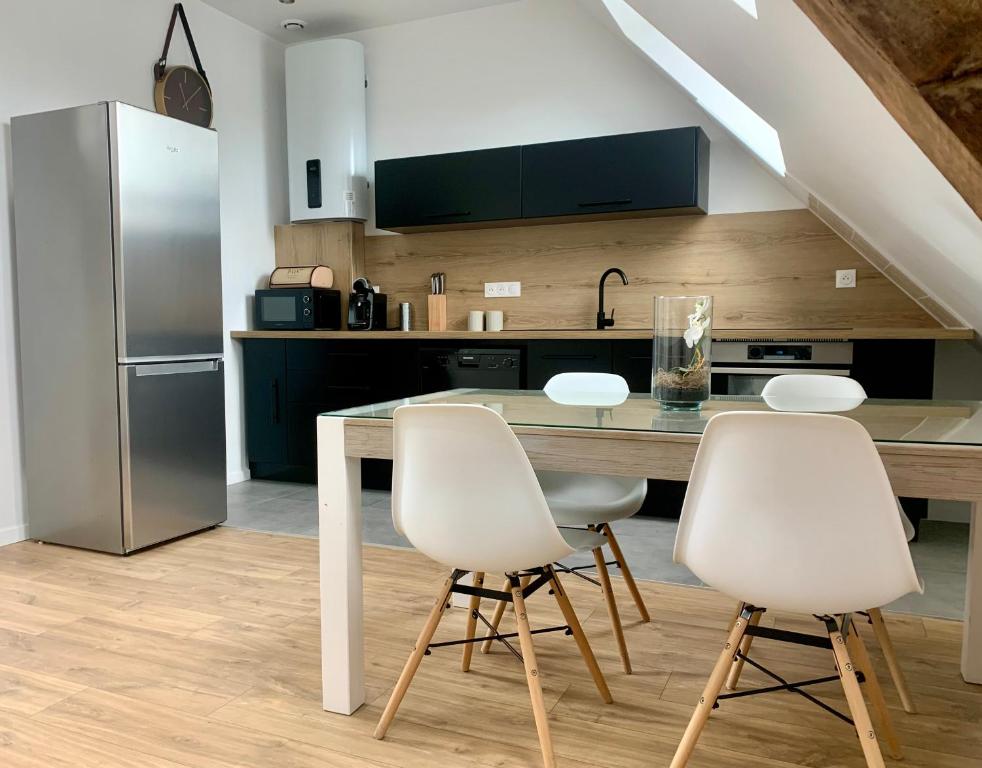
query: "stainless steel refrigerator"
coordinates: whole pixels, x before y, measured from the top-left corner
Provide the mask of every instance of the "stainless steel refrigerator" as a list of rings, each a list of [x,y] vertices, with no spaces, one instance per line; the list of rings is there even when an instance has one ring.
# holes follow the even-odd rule
[[[12,118],[11,128],[21,389],[29,535],[38,540],[116,553],[126,553],[221,523],[226,519],[226,485],[218,162],[217,133],[117,101]]]

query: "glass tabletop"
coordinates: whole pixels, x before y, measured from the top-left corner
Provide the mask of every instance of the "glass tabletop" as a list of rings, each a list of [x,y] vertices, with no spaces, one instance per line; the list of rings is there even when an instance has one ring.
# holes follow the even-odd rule
[[[728,411],[772,411],[762,397],[738,396],[713,396],[696,411],[667,411],[647,394],[632,394],[620,404],[603,406],[557,403],[540,390],[507,390],[457,389],[447,391],[324,413],[323,416],[389,420],[397,407],[413,404],[456,403],[479,404],[495,410],[512,426],[542,427],[701,434],[710,418],[717,413]],[[823,410],[831,410],[862,423],[874,440],[881,441],[982,446],[982,401],[902,400],[868,399],[856,408],[844,401],[840,410],[834,400],[823,401]]]

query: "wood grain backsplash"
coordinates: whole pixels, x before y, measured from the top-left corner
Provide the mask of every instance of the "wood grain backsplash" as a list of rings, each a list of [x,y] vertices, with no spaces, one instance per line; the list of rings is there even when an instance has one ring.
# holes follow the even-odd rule
[[[446,272],[449,329],[465,329],[468,310],[501,309],[508,330],[593,328],[596,324],[598,278],[607,267],[621,267],[631,282],[624,287],[614,275],[607,281],[605,309],[614,309],[618,328],[651,328],[653,296],[712,294],[715,300],[714,327],[721,329],[785,329],[937,327],[938,323],[807,209],[781,211],[546,225],[515,228],[370,236],[365,238],[365,272],[389,295],[390,325],[395,325],[397,303],[407,300],[414,305],[414,330],[426,328],[425,306],[431,272]],[[484,299],[483,282],[521,281],[521,297]],[[835,289],[835,269],[857,269],[857,288]]]

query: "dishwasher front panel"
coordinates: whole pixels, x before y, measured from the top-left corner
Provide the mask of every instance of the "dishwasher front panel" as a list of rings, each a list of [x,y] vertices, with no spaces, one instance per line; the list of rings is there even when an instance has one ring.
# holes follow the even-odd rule
[[[475,348],[422,348],[420,352],[420,389],[423,394],[458,388],[501,389],[521,389],[521,351],[517,349]]]

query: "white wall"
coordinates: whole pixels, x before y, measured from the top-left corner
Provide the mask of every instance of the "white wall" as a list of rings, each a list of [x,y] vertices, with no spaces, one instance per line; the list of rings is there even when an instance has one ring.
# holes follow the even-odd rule
[[[169,0],[33,0],[24,3],[4,2],[0,24],[0,178],[0,316],[0,545],[25,537],[17,367],[16,298],[11,207],[9,122],[10,116],[105,100],[119,100],[152,109],[152,65],[159,54],[173,2]],[[184,1],[201,58],[215,92],[215,125],[220,135],[221,214],[222,222],[228,464],[230,480],[245,478],[239,350],[228,338],[228,329],[247,327],[246,300],[273,264],[272,227],[287,220],[283,66],[283,45],[196,0]],[[168,63],[191,63],[178,21]]]
[[[527,0],[510,4],[373,29],[343,36],[365,44],[368,87],[368,160],[454,151],[701,124],[712,140],[709,203],[712,213],[802,208],[802,204],[670,81],[657,74],[618,37],[570,0]]]

